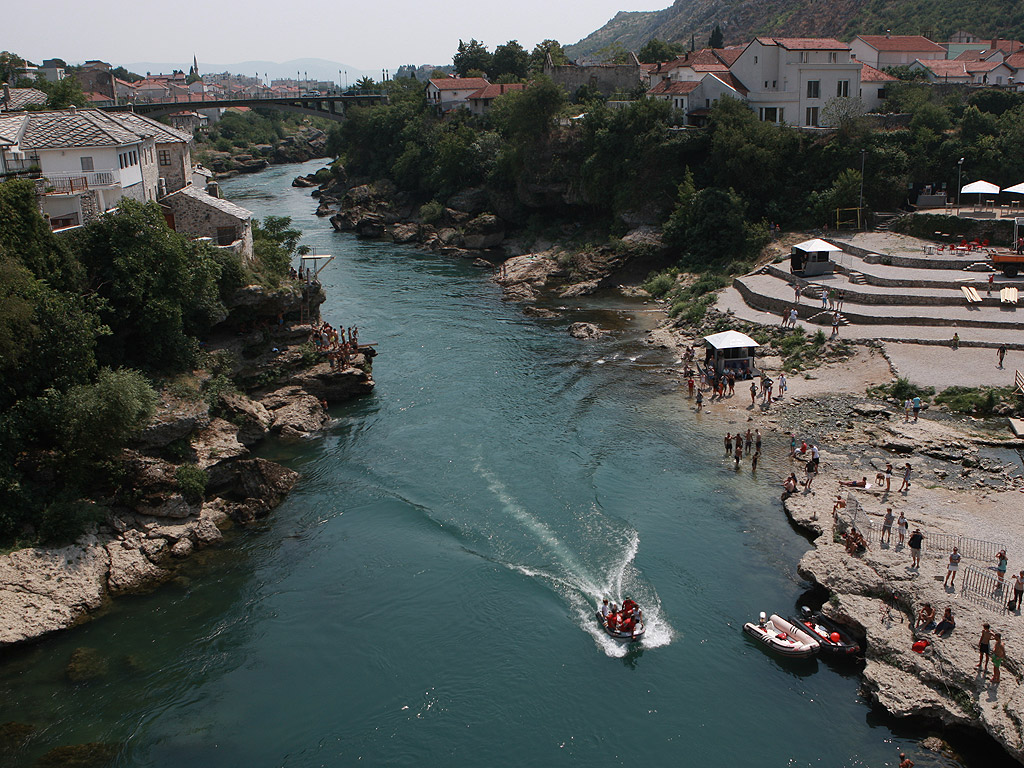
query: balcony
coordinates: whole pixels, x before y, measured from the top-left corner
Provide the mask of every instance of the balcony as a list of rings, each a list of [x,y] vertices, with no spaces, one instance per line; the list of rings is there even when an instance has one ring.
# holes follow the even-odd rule
[[[92,189],[114,187],[119,185],[119,176],[114,170],[103,170],[99,171],[92,171],[49,173],[44,174],[45,182],[45,194],[74,194]]]

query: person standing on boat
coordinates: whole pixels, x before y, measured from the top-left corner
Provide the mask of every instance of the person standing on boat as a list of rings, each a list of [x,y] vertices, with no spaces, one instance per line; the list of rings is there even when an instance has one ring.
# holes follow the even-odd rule
[[[608,598],[604,598],[602,603],[601,610],[601,616],[606,622],[610,613],[610,608]]]

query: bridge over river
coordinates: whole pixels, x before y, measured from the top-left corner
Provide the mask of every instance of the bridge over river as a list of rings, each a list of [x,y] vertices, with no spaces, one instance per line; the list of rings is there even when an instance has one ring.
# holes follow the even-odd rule
[[[339,94],[315,96],[283,97],[250,97],[210,99],[184,99],[176,101],[154,102],[139,102],[99,107],[106,111],[131,111],[155,118],[187,110],[238,107],[261,107],[322,117],[341,122],[349,108],[359,106],[370,106],[389,101],[385,91],[349,91]]]

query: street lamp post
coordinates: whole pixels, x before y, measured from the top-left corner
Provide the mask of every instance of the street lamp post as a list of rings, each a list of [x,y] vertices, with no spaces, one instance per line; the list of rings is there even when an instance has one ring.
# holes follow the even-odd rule
[[[960,196],[962,173],[962,169],[965,157],[961,157],[958,162],[958,173],[957,196],[957,214],[959,218],[961,212],[960,207]]]

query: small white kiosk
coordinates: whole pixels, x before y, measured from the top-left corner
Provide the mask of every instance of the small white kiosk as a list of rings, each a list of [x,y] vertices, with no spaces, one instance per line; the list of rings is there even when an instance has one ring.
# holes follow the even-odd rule
[[[802,277],[809,277],[834,273],[834,264],[831,260],[831,254],[841,252],[842,249],[821,239],[812,239],[792,246],[790,270],[792,274]]]
[[[716,375],[731,371],[741,380],[755,376],[758,372],[754,364],[755,351],[759,344],[748,336],[737,331],[726,331],[703,338],[707,347],[704,364],[707,372]]]

